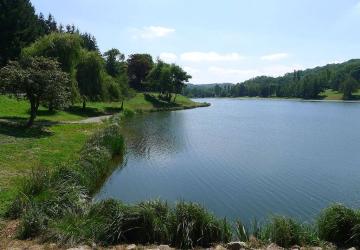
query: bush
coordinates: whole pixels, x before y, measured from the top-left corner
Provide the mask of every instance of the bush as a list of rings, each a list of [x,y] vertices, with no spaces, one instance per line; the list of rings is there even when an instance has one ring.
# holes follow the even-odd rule
[[[340,204],[335,204],[323,210],[319,217],[317,221],[317,225],[320,239],[328,241],[336,244],[340,246],[347,245],[351,245],[360,240],[356,233],[358,227],[360,223],[360,218],[358,213],[351,209],[344,206]]]
[[[176,204],[171,220],[171,234],[172,244],[177,247],[187,249],[196,246],[202,246],[206,247],[210,245],[210,243],[217,242],[228,242],[231,238],[231,232],[230,227],[226,221],[227,220],[219,220],[198,204],[191,203],[180,202]]]
[[[290,247],[294,245],[306,245],[314,243],[313,241],[316,240],[316,236],[315,231],[311,227],[303,225],[294,220],[293,219],[281,216],[275,216],[270,218],[269,222],[263,226],[260,230],[260,236],[262,240],[275,243],[283,247]]]
[[[48,222],[48,218],[47,217],[43,212],[41,208],[38,204],[31,204],[21,218],[20,224],[17,233],[17,237],[20,239],[27,239],[38,235],[45,230]]]

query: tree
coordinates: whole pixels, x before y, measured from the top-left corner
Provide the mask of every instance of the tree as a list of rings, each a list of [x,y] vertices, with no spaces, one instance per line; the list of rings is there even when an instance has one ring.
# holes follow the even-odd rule
[[[0,66],[5,65],[8,60],[13,60],[17,58],[20,54],[22,48],[26,46],[32,42],[38,37],[39,33],[39,24],[34,8],[31,4],[29,0],[0,0],[0,32],[1,36],[0,41]]]
[[[83,109],[86,109],[86,100],[101,100],[103,95],[103,75],[104,63],[102,57],[96,52],[89,52],[85,51],[80,62],[77,67],[77,71],[76,78],[78,83],[79,91],[83,101]]]
[[[188,82],[191,77],[191,76],[186,73],[181,67],[175,64],[172,64],[171,67],[171,71],[173,78],[173,90],[175,94],[174,101],[175,103],[177,95],[178,93],[179,95],[182,91],[184,87],[186,82]]]
[[[27,98],[30,103],[30,117],[27,126],[32,126],[37,114],[38,109],[40,104],[48,103],[50,102],[55,103],[59,106],[66,106],[70,99],[70,84],[69,75],[61,70],[58,62],[54,60],[43,57],[28,57],[22,59],[18,62],[15,61],[11,62],[0,70],[0,89],[4,93],[16,96],[18,98]]]
[[[354,78],[350,76],[345,80],[345,81],[341,83],[340,89],[343,94],[343,99],[346,100],[350,100],[352,97],[352,92],[356,90],[358,86],[358,84]]]
[[[128,74],[130,87],[140,91],[146,89],[143,85],[147,75],[150,71],[153,66],[153,61],[151,55],[147,54],[133,54],[131,55],[130,55],[127,61],[128,67]]]
[[[72,86],[71,89],[71,99],[73,103],[78,99],[78,92],[75,73],[75,66],[79,63],[81,51],[82,51],[81,44],[82,40],[79,35],[75,34],[59,33],[52,33],[42,37],[33,43],[29,46],[23,49],[22,55],[27,56],[42,56],[52,58],[57,60],[60,64],[62,70],[70,74]]]
[[[83,41],[83,43],[82,44],[84,49],[91,51],[99,51],[96,39],[93,35],[90,34],[85,32],[86,33],[80,34],[80,35]]]
[[[116,77],[120,75],[120,74],[124,72],[124,64],[125,56],[117,49],[114,48],[104,53],[105,61],[106,59],[106,69],[107,73],[113,77]]]

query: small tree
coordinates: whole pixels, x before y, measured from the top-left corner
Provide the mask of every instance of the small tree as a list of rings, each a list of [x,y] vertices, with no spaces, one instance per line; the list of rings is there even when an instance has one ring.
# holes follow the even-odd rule
[[[13,95],[18,98],[26,98],[30,103],[30,117],[27,125],[28,127],[32,126],[37,114],[38,109],[40,104],[49,103],[53,103],[59,106],[65,106],[70,100],[70,90],[71,86],[68,74],[62,71],[58,62],[54,60],[43,57],[29,57],[21,59],[18,63],[15,61],[11,62],[0,70],[0,89],[3,93]]]

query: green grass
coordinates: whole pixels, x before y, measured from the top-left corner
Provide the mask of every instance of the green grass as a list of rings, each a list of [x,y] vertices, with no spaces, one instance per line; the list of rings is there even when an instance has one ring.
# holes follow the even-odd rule
[[[72,106],[64,111],[49,112],[45,107],[40,106],[36,121],[50,121],[54,122],[65,121],[76,121],[88,118],[89,117],[93,117],[117,113],[120,112],[121,102],[88,102],[87,105],[86,111],[82,111],[82,104],[79,103]],[[175,103],[167,103],[159,101],[155,92],[150,95],[156,97],[152,100],[147,99],[143,93],[137,93],[136,96],[124,102],[124,108],[139,112],[158,111],[162,109],[178,109],[204,106],[204,104],[191,101],[191,100],[184,96],[178,95]],[[14,98],[10,98],[6,96],[0,95],[0,119],[23,120],[28,119],[29,115],[29,103],[25,100],[18,100]]]
[[[54,125],[50,127],[36,127],[29,129],[1,123],[0,126],[0,208],[0,215],[13,198],[16,193],[18,185],[22,177],[31,173],[32,169],[42,167],[42,168],[51,169],[62,163],[69,162],[76,158],[88,137],[98,128],[102,125],[98,124],[74,124]]]
[[[331,89],[328,89],[321,93],[320,92],[320,96],[323,97],[324,100],[343,100],[343,94],[337,91],[335,91]],[[360,89],[357,90],[357,91],[353,93],[354,99],[359,100],[360,98]]]

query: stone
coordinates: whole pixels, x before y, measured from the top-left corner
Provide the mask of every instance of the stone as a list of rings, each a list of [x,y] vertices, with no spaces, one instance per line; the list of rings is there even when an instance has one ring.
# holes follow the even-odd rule
[[[132,250],[136,249],[136,245],[134,244],[130,244],[132,245],[128,245],[126,248],[126,250]]]
[[[266,250],[282,250],[283,248],[274,243],[271,243],[271,244],[267,246]]]
[[[66,250],[92,250],[92,248],[88,246],[84,245],[85,246],[79,246],[74,248],[70,248]]]
[[[300,246],[296,245],[295,245],[290,248],[293,250],[299,250],[302,248]]]
[[[212,249],[217,250],[226,250],[226,248],[221,245],[216,245],[214,249],[213,247]]]
[[[356,248],[354,247],[350,247],[352,248],[348,248],[347,250],[356,250]]]
[[[160,245],[159,248],[161,250],[169,250],[174,249],[172,248],[168,245]]]
[[[226,248],[230,250],[241,250],[239,249],[247,248],[247,244],[245,242],[237,241],[235,242],[231,242],[226,245]]]

